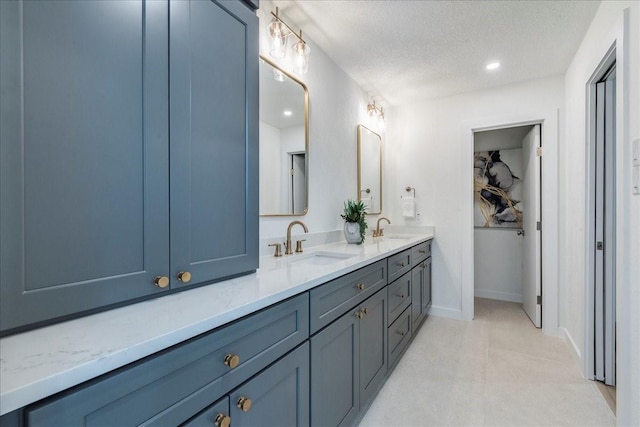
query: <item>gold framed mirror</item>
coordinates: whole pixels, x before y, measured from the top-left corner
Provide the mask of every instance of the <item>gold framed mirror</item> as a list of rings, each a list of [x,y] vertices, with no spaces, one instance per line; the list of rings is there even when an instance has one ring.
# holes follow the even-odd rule
[[[282,69],[267,58],[260,56],[260,114],[259,127],[260,149],[259,156],[260,178],[260,216],[300,216],[308,213],[309,117],[309,98],[307,86],[291,74]]]
[[[357,182],[358,200],[364,202],[367,207],[367,214],[380,214],[382,209],[382,143],[381,136],[363,125],[358,125],[357,130]]]

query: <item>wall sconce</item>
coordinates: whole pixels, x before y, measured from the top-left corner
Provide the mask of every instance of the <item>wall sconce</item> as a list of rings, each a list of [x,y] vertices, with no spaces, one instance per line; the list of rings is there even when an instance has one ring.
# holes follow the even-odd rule
[[[293,35],[299,40],[292,46],[293,62],[293,70],[296,74],[303,75],[307,73],[310,53],[310,48],[302,37],[302,30],[297,34],[278,16],[279,8],[276,6],[276,12],[271,14],[273,17],[268,27],[269,33],[271,37],[270,56],[277,58],[285,57],[287,52],[287,37]]]
[[[383,107],[378,107],[375,103],[375,99],[372,104],[367,104],[367,111],[369,116],[373,119],[377,119],[377,126],[379,131],[384,131],[385,129],[384,114]]]

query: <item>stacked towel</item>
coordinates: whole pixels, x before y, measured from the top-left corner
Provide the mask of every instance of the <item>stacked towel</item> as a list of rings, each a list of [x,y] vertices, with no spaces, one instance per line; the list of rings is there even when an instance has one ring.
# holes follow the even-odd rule
[[[414,218],[415,216],[415,198],[412,196],[403,196],[402,199],[402,215],[405,217],[410,218]]]

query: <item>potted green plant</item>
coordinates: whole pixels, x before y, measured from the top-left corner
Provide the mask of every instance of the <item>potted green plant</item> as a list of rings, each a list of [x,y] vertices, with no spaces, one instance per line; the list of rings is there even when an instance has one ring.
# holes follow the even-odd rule
[[[367,229],[365,205],[362,201],[356,201],[349,199],[344,204],[344,211],[341,217],[345,220],[344,229],[345,238],[349,244],[360,244],[364,242],[366,229]]]

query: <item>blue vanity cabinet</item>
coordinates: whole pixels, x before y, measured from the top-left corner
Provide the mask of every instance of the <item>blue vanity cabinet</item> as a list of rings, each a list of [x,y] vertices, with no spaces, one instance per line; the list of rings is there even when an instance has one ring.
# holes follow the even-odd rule
[[[309,343],[305,343],[230,394],[230,407],[231,425],[238,427],[272,426],[308,427],[310,422],[309,381]]]
[[[162,294],[166,290],[207,283],[255,270],[258,266],[258,23],[256,13],[242,1],[15,1],[0,1],[0,79],[2,95],[0,102],[0,333]]]
[[[432,296],[431,285],[431,269],[432,261],[430,247],[432,241],[428,241],[413,249],[415,254],[420,249],[423,256],[418,258],[414,256],[415,264],[411,272],[412,288],[412,302],[411,307],[412,329],[414,334],[422,324],[431,305]]]
[[[311,338],[311,425],[324,427],[333,426],[351,426],[358,419],[361,410],[375,396],[381,383],[385,379],[387,371],[387,300],[386,289],[383,289],[351,310]]]
[[[2,331],[162,292],[154,283],[155,276],[169,276],[168,101],[168,6],[161,2],[66,2],[0,1],[0,81],[2,95],[0,101],[0,281],[1,285],[0,326]]]
[[[255,270],[258,264],[258,19],[254,11],[239,1],[177,1],[170,1],[170,150],[171,286],[179,288]],[[178,277],[183,272],[190,272],[191,278],[187,284]]]
[[[305,427],[309,425],[309,345],[307,342],[238,388],[229,395],[215,403],[187,422],[181,427],[207,427],[231,425],[235,427],[275,426]]]
[[[304,293],[289,300],[263,310],[224,327],[202,335],[45,400],[25,408],[27,425],[34,427],[57,426],[123,426],[134,425],[157,426],[178,425],[190,419],[213,403],[228,395],[235,388],[246,391],[246,396],[252,398],[263,412],[273,405],[271,395],[292,396],[292,382],[296,383],[299,399],[308,401],[308,387],[304,382],[308,375],[308,365],[301,364],[300,359],[308,359],[308,348],[304,344],[294,358],[286,355],[308,339],[308,294]],[[262,380],[255,385],[241,385],[257,374]],[[229,415],[233,417],[237,400],[232,400]],[[285,366],[280,370],[272,370],[273,366]],[[305,408],[301,403],[300,410],[303,416]]]

